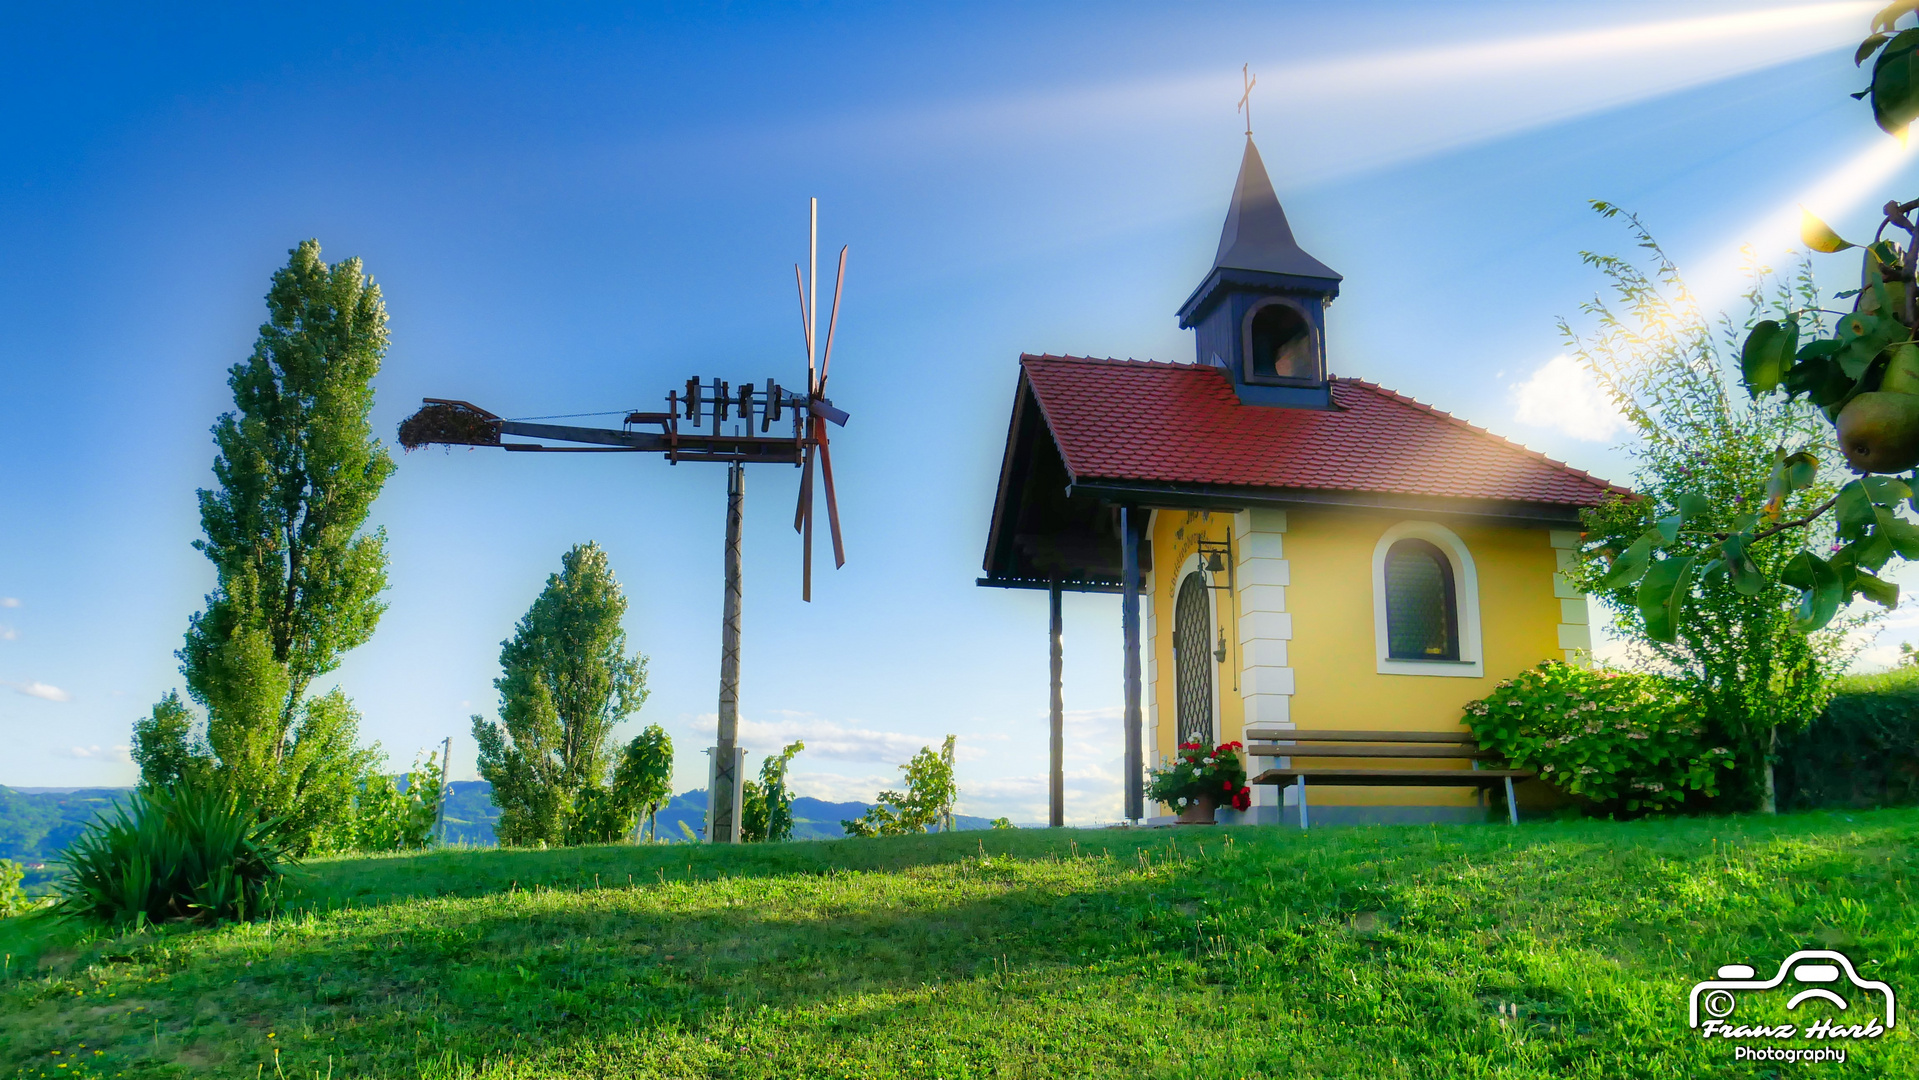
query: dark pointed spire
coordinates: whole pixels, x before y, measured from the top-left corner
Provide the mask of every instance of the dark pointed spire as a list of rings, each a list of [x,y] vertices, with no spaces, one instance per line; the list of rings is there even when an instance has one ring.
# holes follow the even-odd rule
[[[1244,270],[1340,281],[1341,276],[1298,246],[1257,149],[1249,136],[1213,267]]]

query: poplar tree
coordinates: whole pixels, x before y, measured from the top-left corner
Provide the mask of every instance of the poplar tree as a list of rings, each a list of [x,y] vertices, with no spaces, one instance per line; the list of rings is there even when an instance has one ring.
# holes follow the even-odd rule
[[[591,542],[571,548],[501,650],[502,675],[494,683],[500,694],[499,723],[474,715],[472,731],[479,748],[479,772],[492,786],[492,798],[503,812],[495,830],[501,844],[522,846],[613,839],[632,825],[623,805],[611,821],[605,799],[615,766],[614,726],[640,708],[646,697],[646,658],[628,655],[622,621],[628,605],[603,550]],[[630,744],[626,757],[644,754],[643,735]]]
[[[194,544],[214,565],[217,578],[204,610],[192,617],[179,658],[188,693],[206,714],[204,730],[191,730],[177,695],[171,694],[135,726],[135,753],[146,787],[194,780],[218,782],[268,814],[286,817],[297,850],[326,845],[350,820],[354,790],[379,753],[357,745],[358,713],[338,688],[310,697],[313,681],[337,668],[344,653],[368,640],[384,612],[385,530],[362,531],[371,506],[395,464],[369,426],[372,389],[389,341],[382,295],[356,258],[328,265],[316,240],[292,248],[288,265],[274,273],[266,299],[269,314],[249,358],[228,372],[235,406],[214,424],[216,488],[197,493],[204,537]]]

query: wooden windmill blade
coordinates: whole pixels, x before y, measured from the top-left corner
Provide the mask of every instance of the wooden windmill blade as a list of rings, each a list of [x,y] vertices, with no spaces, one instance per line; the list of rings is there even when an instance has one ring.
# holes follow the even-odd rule
[[[837,316],[842,290],[848,250],[848,246],[843,246],[839,256],[835,287],[829,320],[829,330],[820,364],[818,384],[814,391],[815,395],[823,395],[829,373],[830,361],[837,323]]]
[[[814,360],[813,343],[813,327],[808,317],[807,304],[807,290],[802,268],[796,263],[794,268],[800,303],[800,316],[802,321],[803,341],[806,351],[808,370],[808,393],[812,393]]]
[[[812,539],[812,500],[815,445],[810,439],[805,451],[802,477],[797,506],[795,528],[802,534],[802,600],[810,603]],[[818,420],[808,420],[809,426],[819,424]]]
[[[837,569],[843,567],[846,562],[838,515],[830,453],[830,447],[825,424],[820,422],[818,439],[822,476],[830,533],[833,544]]]

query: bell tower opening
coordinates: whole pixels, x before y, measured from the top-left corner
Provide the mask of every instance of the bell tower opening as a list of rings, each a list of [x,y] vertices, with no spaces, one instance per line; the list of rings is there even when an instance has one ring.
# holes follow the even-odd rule
[[[1298,308],[1285,300],[1270,299],[1254,308],[1247,316],[1246,380],[1256,382],[1316,383],[1321,381],[1312,325]]]

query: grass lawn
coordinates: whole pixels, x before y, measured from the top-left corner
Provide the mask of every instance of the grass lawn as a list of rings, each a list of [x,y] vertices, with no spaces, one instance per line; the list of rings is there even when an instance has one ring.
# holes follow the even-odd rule
[[[1294,831],[1275,828],[995,832],[714,849],[606,847],[555,851],[469,851],[310,863],[301,873],[296,911],[271,922],[98,940],[34,918],[0,921],[8,974],[0,984],[0,1074],[25,1076],[554,1077],[743,1076],[1494,1077],[1674,1078],[1789,1075],[1919,1077],[1919,1047],[1905,1017],[1881,1039],[1850,1041],[1846,1064],[1735,1064],[1730,1041],[1707,1042],[1687,1026],[1687,991],[1722,964],[1743,960],[1767,975],[1794,948],[1836,948],[1919,1004],[1919,911],[1911,899],[1919,810],[1704,820]]]

